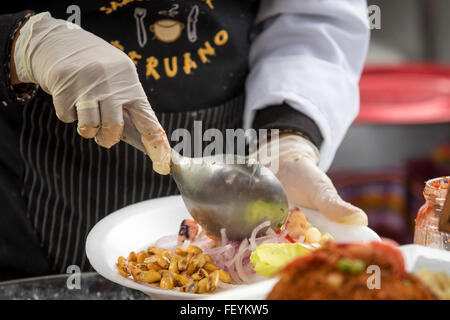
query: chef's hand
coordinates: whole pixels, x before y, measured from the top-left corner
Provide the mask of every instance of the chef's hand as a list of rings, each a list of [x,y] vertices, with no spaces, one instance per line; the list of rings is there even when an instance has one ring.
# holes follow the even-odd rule
[[[319,160],[319,151],[310,141],[298,135],[292,134],[286,135],[281,135],[279,141],[279,154],[278,159],[274,158],[276,155],[272,156],[265,149],[271,150],[271,142],[260,147],[258,151],[259,161],[271,169],[276,175],[282,184],[286,192],[289,203],[317,210],[321,212],[330,219],[344,224],[353,225],[367,225],[368,222],[366,214],[360,209],[343,200],[338,194],[333,184],[326,174],[316,166]],[[278,166],[273,163],[274,160],[278,160]]]
[[[49,13],[41,13],[30,18],[20,29],[20,34],[14,44],[13,60],[18,82],[35,83],[52,96],[57,116],[61,121],[69,123],[78,120],[78,133],[85,138],[93,138],[101,146],[109,148],[121,140],[124,124],[124,112],[141,135],[141,139],[153,163],[153,169],[160,174],[169,174],[171,149],[167,137],[153,111],[139,80],[135,65],[127,55],[95,35],[65,21],[52,18]]]

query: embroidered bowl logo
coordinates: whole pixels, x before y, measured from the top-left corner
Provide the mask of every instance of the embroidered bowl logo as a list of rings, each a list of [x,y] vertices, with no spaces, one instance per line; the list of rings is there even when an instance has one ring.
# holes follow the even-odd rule
[[[176,41],[180,37],[185,26],[184,23],[171,19],[162,19],[155,22],[154,24],[150,25],[149,30],[153,33],[155,38],[163,42],[169,43]]]

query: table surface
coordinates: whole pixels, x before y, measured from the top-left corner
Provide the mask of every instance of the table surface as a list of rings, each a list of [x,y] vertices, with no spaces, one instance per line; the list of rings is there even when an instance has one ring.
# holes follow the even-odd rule
[[[95,300],[146,300],[152,298],[138,291],[126,288],[116,284],[102,277],[93,271],[92,273],[82,273],[80,280],[80,289],[69,289],[67,285],[67,281],[70,276],[69,274],[64,274],[25,279],[16,280],[4,282],[0,282],[0,300],[10,299],[33,300],[54,300],[58,299],[71,300],[78,300],[82,299]]]

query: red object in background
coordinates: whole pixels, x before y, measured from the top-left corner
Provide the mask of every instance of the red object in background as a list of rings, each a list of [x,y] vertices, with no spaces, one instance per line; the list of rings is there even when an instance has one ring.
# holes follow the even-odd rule
[[[407,64],[394,66],[372,66],[366,67],[362,75],[360,83],[361,103],[360,112],[356,120],[357,124],[421,124],[450,122],[450,66],[422,64]]]

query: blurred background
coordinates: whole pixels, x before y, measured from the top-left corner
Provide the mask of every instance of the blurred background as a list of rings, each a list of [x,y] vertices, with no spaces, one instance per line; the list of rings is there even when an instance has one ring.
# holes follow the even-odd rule
[[[373,29],[366,67],[360,83],[361,93],[361,110],[358,118],[348,132],[329,172],[342,197],[365,210],[369,216],[369,225],[382,236],[393,239],[402,244],[413,242],[414,219],[420,206],[424,203],[423,194],[424,182],[429,179],[450,174],[450,32],[449,28],[450,0],[368,0],[369,5],[377,5],[381,10],[381,29]]]

